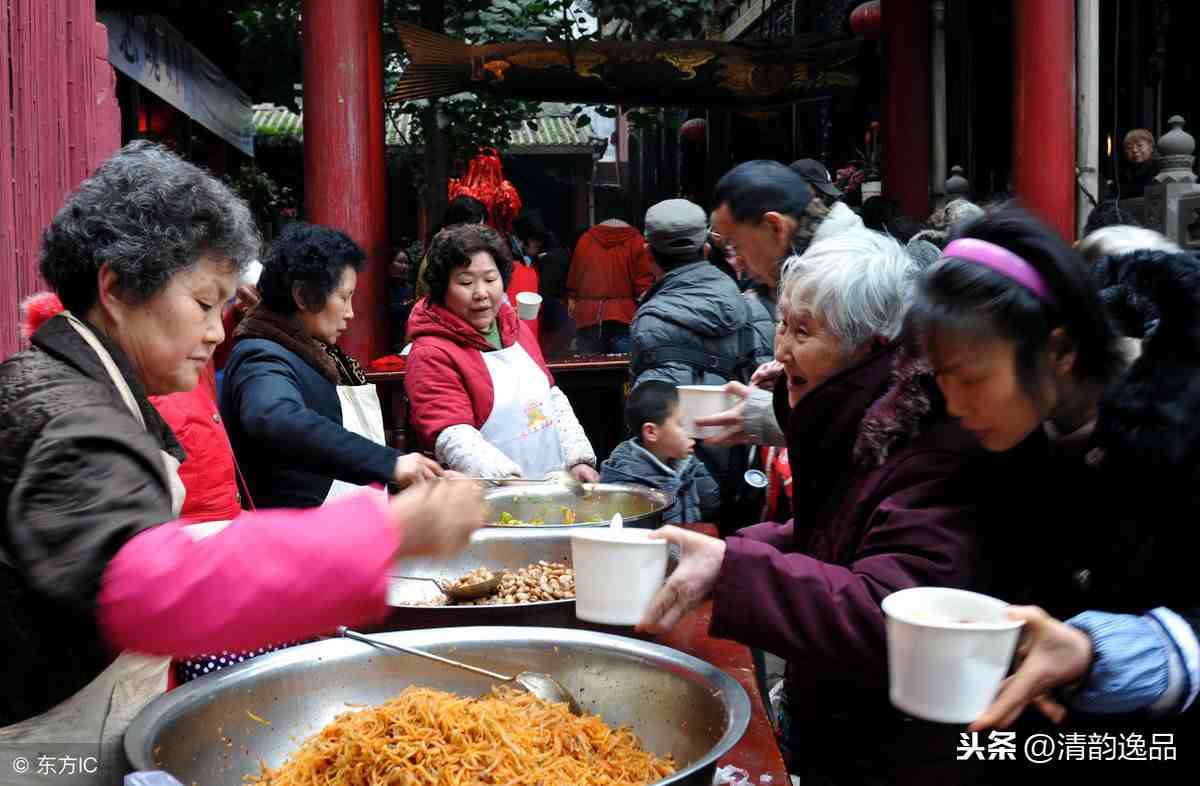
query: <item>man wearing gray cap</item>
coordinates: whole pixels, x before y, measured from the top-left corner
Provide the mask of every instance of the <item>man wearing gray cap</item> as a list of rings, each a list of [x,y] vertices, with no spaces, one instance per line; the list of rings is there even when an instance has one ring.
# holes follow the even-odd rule
[[[650,379],[676,384],[722,385],[731,380],[746,382],[756,366],[756,358],[773,355],[773,348],[753,327],[751,309],[731,278],[708,262],[708,217],[698,205],[683,199],[670,199],[653,205],[646,213],[644,234],[647,247],[661,275],[656,284],[644,294],[631,326],[631,374],[634,386]],[[695,451],[724,490],[729,482],[731,450],[699,444]]]

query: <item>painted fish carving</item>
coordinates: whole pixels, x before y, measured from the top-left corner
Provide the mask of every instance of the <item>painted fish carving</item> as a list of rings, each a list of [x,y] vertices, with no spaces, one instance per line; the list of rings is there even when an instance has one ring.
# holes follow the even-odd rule
[[[686,41],[656,42],[602,41],[574,42],[519,42],[471,45],[403,21],[396,26],[411,62],[388,100],[401,101],[436,97],[467,91],[528,100],[636,105],[703,106],[739,108],[778,105],[858,84],[854,61],[860,48],[858,38],[808,38],[793,46],[754,42]]]

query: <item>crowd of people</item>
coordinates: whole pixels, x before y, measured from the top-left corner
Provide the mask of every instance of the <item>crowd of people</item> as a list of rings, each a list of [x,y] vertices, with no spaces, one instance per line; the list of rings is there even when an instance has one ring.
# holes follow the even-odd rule
[[[535,218],[518,219],[508,239],[469,200],[454,204],[417,265],[403,259],[396,281],[418,268],[417,297],[406,315],[406,389],[422,451],[399,452],[383,438],[378,399],[357,363],[339,348],[366,255],[337,229],[295,222],[268,247],[256,287],[238,281],[262,244],[246,206],[218,180],[154,144],[136,142],[119,151],[70,197],[46,232],[40,270],[59,300],[30,327],[32,347],[0,363],[0,607],[10,644],[0,656],[7,682],[0,725],[28,722],[66,701],[83,701],[122,649],[177,658],[180,680],[384,613],[387,573],[395,554],[442,555],[462,547],[485,517],[478,487],[455,477],[534,478],[565,470],[580,480],[650,484],[674,495],[660,537],[680,548],[680,560],[638,628],[662,633],[711,597],[711,632],[787,659],[779,728],[790,769],[808,784],[981,782],[955,755],[962,728],[912,719],[889,705],[883,598],[909,586],[973,588],[1010,601],[1026,628],[1012,676],[972,730],[1039,726],[1038,714],[1077,729],[1193,728],[1200,685],[1200,592],[1186,577],[1197,547],[1200,374],[1200,268],[1196,259],[1156,232],[1125,225],[1094,229],[1074,248],[1018,206],[951,202],[915,228],[847,208],[820,162],[743,162],[718,181],[711,214],[683,198],[653,204],[638,228],[615,218],[590,229],[568,250]],[[544,348],[573,342],[584,351],[629,353],[628,439],[608,456],[598,455],[545,361]],[[696,443],[681,420],[679,385],[723,385],[738,404],[695,425],[721,428],[719,436]],[[517,316],[516,291],[543,294],[540,324]],[[672,525],[715,521],[718,538]],[[746,480],[752,466],[770,477],[766,492]],[[216,391],[216,352],[229,352]]]

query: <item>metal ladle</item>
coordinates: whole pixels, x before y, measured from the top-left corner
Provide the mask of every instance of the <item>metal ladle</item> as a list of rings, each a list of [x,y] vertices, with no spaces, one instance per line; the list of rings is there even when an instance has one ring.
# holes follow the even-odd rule
[[[442,593],[452,600],[461,601],[473,600],[492,595],[500,585],[502,576],[497,575],[490,579],[463,586],[460,586],[448,581],[426,577],[404,576],[395,576],[395,578],[406,580],[425,581],[434,583]]]
[[[544,673],[521,672],[513,676],[508,676],[446,658],[432,653],[387,642],[350,630],[344,626],[340,626],[337,631],[339,636],[377,647],[429,659],[489,677],[498,681],[515,684],[537,698],[550,703],[566,703],[570,712],[576,715],[583,715],[582,709],[571,694],[555,679]]]

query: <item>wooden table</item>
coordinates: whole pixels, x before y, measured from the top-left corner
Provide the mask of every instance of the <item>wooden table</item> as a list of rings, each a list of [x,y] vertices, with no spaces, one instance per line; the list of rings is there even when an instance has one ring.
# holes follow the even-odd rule
[[[710,600],[682,620],[671,632],[655,639],[658,643],[697,657],[717,667],[737,680],[747,692],[751,703],[751,717],[746,733],[734,748],[718,761],[719,765],[731,765],[747,770],[752,785],[759,786],[759,777],[764,774],[771,776],[771,786],[789,786],[790,782],[768,713],[767,701],[760,691],[750,648],[730,640],[713,638],[708,633],[712,617],[712,601]],[[710,524],[692,524],[685,527],[712,536],[717,534],[717,526]]]
[[[749,648],[736,642],[712,638],[707,634],[712,612],[711,601],[707,601],[702,607],[686,617],[671,633],[655,638],[658,643],[697,657],[717,667],[737,680],[749,695],[751,703],[751,715],[748,728],[741,740],[719,761],[719,765],[733,765],[747,771],[752,785],[760,786],[759,776],[763,774],[772,776],[771,786],[788,786],[789,782],[785,764],[775,739],[774,731],[767,712],[766,702],[759,689]]]
[[[567,396],[599,459],[603,460],[624,437],[623,419],[629,360],[627,355],[605,355],[601,356],[567,356],[548,359],[547,364],[558,385]],[[416,448],[415,435],[409,422],[407,397],[403,385],[405,371],[366,373],[367,382],[377,384],[390,444],[403,451]]]

